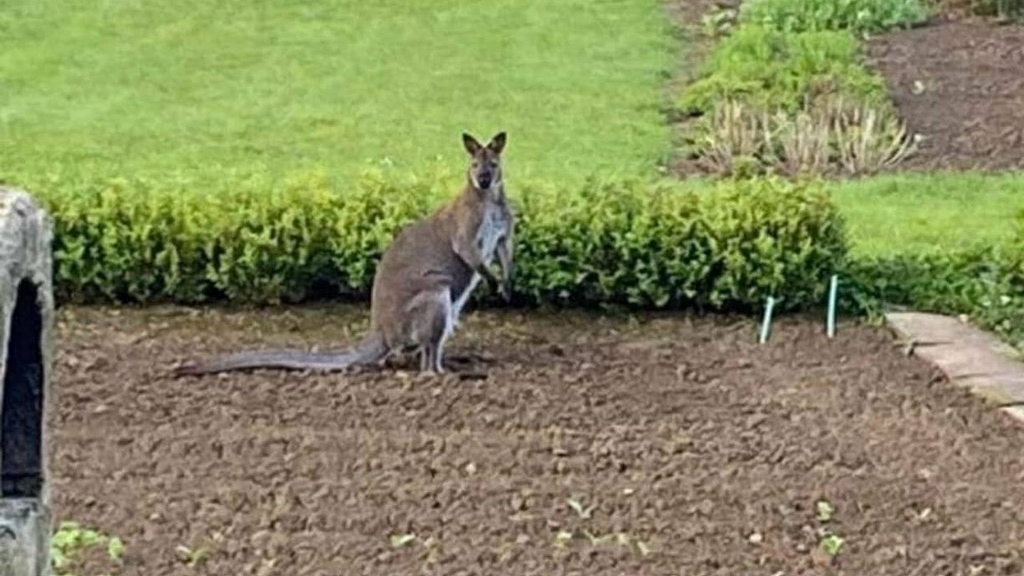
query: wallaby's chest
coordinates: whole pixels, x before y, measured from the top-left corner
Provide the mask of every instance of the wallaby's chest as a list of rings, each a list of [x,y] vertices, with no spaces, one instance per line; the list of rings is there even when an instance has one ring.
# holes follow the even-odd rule
[[[486,261],[490,263],[494,257],[497,245],[501,238],[507,234],[510,223],[505,210],[501,206],[494,204],[489,204],[485,210],[477,234],[476,240],[479,248]]]

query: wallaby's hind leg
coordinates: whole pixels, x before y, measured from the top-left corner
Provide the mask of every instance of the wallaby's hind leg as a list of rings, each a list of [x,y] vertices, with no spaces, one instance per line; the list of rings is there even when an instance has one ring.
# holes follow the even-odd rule
[[[443,354],[444,338],[438,344],[433,354],[433,364],[432,369],[437,373],[444,373],[443,362]]]
[[[432,363],[433,359],[433,355],[429,345],[427,346],[423,346],[419,348],[420,364],[420,371],[423,372],[432,371],[433,367]]]
[[[440,374],[444,372],[443,365],[443,347],[446,339],[451,335],[453,319],[452,303],[450,290],[446,287],[435,292],[422,294],[414,300],[409,310],[413,319],[410,331],[419,348],[420,354],[420,371],[428,371]]]
[[[447,306],[445,306],[444,313],[436,342],[429,349],[432,356],[430,369],[439,374],[444,372],[443,363],[443,352],[446,341],[450,337],[454,330],[455,321],[450,299]]]
[[[420,366],[421,371],[428,372],[443,373],[443,369],[440,364],[440,351],[438,346],[430,344],[427,344],[422,348]]]

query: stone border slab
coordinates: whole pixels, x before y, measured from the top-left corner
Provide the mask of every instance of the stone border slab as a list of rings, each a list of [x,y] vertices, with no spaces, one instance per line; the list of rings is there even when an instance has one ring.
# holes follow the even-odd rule
[[[996,403],[1001,409],[1020,421],[1024,422],[1024,360],[1018,352],[991,334],[969,324],[959,318],[935,314],[914,312],[886,313],[886,322],[912,350],[914,354],[936,365],[953,383],[968,388],[971,392]]]

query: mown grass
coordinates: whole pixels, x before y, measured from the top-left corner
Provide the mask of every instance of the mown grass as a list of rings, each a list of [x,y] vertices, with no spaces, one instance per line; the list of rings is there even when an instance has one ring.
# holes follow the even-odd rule
[[[351,177],[369,165],[387,164],[400,171],[457,178],[463,159],[457,134],[466,128],[485,138],[500,128],[510,132],[509,167],[522,182],[537,180],[568,188],[589,175],[652,175],[671,141],[660,111],[664,70],[671,68],[673,49],[659,0],[596,2],[581,0],[438,0],[434,2],[329,0],[313,5],[295,1],[187,0],[174,4],[121,0],[89,4],[72,0],[8,0],[0,5],[0,179],[35,189],[95,189],[79,182],[143,176],[188,190],[218,190],[249,175],[260,183],[311,169]],[[1017,175],[937,174],[889,176],[827,185],[847,219],[853,254],[866,256],[949,251],[1009,239],[1016,212],[1024,207],[1024,177]],[[818,91],[855,94],[868,100],[884,97],[880,81],[857,61],[853,35],[825,31],[782,37],[775,31],[746,24],[706,64],[704,103],[727,97],[746,97],[768,106],[794,107]]]
[[[439,161],[447,167],[463,165],[459,133],[466,128],[484,139],[500,129],[509,131],[509,166],[516,174],[556,181],[579,180],[591,173],[652,174],[670,147],[670,135],[661,115],[663,74],[672,67],[673,43],[659,0],[616,1],[568,0],[434,0],[430,2],[331,0],[312,3],[295,0],[183,0],[171,3],[136,0],[105,0],[96,4],[71,0],[8,0],[0,4],[0,179],[26,185],[44,185],[46,173],[81,179],[116,176],[159,177],[173,173],[199,183],[233,172],[323,169],[351,176],[371,164],[423,172]]]
[[[828,185],[832,195],[846,219],[852,254],[870,256],[952,252],[980,245],[991,245],[1008,241],[1013,235],[1015,217],[1024,207],[1024,174],[937,173],[924,174],[885,175],[869,179],[835,183]]]

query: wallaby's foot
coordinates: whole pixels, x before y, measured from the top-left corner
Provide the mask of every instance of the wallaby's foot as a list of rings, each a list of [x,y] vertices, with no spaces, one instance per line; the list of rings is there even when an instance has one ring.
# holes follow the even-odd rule
[[[420,367],[420,373],[425,375],[436,376],[441,376],[445,374],[444,368],[439,364],[435,363],[431,360],[426,359],[426,354],[421,358]]]
[[[441,375],[445,373],[442,363],[440,345],[426,345],[421,353],[420,364],[420,372],[429,373],[437,375]]]
[[[510,279],[506,279],[502,281],[499,287],[499,294],[506,303],[510,303],[512,299],[512,292]]]

